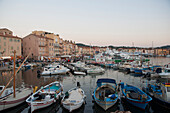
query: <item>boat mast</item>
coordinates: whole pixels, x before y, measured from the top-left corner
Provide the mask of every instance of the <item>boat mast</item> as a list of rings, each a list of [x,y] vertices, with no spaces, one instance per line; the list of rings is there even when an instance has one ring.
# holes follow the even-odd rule
[[[153,40],[152,42],[152,66],[153,64]]]
[[[14,89],[13,95],[14,99],[16,97],[15,92],[15,60],[16,54],[16,50],[14,50],[14,59],[13,60],[14,64],[14,68],[13,81],[13,91]]]
[[[15,75],[11,77],[9,81],[3,90],[1,91],[0,96],[1,96],[4,91],[13,79],[14,76],[16,76],[16,74],[20,69],[21,67],[27,59],[29,57],[30,53],[28,55],[24,60],[15,73]]]

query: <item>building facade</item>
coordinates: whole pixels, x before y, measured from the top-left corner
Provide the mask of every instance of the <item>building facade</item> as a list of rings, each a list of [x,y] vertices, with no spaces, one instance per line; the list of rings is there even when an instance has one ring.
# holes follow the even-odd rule
[[[54,56],[53,45],[54,40],[50,38],[38,35],[32,34],[31,34],[27,35],[27,36],[23,38],[23,56],[25,57],[29,55],[30,53],[30,58],[37,59],[41,59],[43,57],[48,57],[52,56],[50,57]]]
[[[3,57],[12,56],[14,55],[13,51],[14,52],[15,49],[16,51],[16,56],[21,56],[21,48],[22,38],[15,36],[13,36],[13,32],[5,28],[6,29],[0,29],[0,56]]]

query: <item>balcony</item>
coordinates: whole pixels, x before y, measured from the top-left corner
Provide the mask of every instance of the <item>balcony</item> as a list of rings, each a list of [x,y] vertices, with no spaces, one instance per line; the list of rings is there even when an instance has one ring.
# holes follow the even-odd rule
[[[39,47],[46,47],[48,45],[46,44],[39,44]]]

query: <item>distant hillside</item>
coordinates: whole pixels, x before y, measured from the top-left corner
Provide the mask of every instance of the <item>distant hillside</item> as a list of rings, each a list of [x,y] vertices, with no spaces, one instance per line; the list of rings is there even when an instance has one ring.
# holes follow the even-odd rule
[[[90,45],[86,45],[81,43],[76,43],[77,46],[90,47]]]
[[[170,50],[170,45],[168,45],[159,47],[157,48],[168,49],[169,48]]]
[[[115,46],[109,45],[108,47],[112,49],[125,48],[125,49],[134,48],[138,49],[139,48],[144,48],[142,47],[137,47],[123,46]],[[155,48],[168,49],[169,48],[170,50],[170,45],[165,45],[167,46],[155,47]],[[89,47],[91,46],[90,45],[86,45],[81,43],[76,43],[77,46]],[[93,46],[92,44],[91,47],[93,47]],[[147,47],[150,48],[152,47]],[[105,47],[107,47],[106,45]],[[99,46],[98,45],[98,47],[99,47]]]

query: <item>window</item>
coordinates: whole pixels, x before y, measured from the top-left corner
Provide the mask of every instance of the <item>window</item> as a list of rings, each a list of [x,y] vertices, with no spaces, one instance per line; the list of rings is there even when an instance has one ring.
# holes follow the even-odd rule
[[[0,46],[0,51],[1,49],[1,44]]]
[[[10,38],[11,43],[12,42],[12,38]]]
[[[13,46],[11,46],[11,50],[13,50]]]
[[[18,41],[19,42],[20,42],[19,38]]]
[[[6,40],[6,37],[4,37],[4,40]]]
[[[41,48],[40,49],[41,51]]]
[[[56,44],[57,42],[57,37],[55,40]]]
[[[19,47],[17,47],[17,50],[19,50]]]
[[[4,48],[4,51],[6,51],[6,48]]]
[[[1,39],[0,37],[0,41],[1,43]]]
[[[18,40],[14,39],[15,42]]]
[[[6,42],[4,42],[4,46],[6,46]]]

